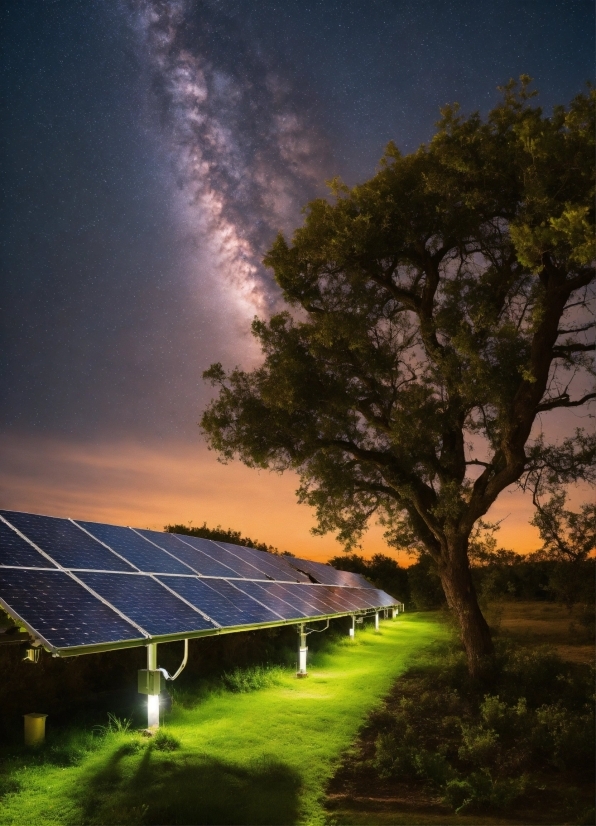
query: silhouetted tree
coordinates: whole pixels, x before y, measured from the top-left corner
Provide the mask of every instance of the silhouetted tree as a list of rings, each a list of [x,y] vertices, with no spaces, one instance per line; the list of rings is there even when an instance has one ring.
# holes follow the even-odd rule
[[[594,92],[575,97],[568,109],[557,107],[550,118],[531,105],[527,76],[504,87],[502,100],[484,121],[477,113],[464,118],[453,105],[445,108],[431,143],[404,157],[391,143],[374,178],[351,189],[336,181],[331,185],[335,201],[315,200],[307,208],[304,226],[295,231],[291,245],[280,235],[265,258],[290,308],[267,321],[255,320],[252,329],[262,348],[264,363],[250,372],[214,365],[204,374],[220,391],[201,419],[207,439],[223,460],[239,457],[247,466],[297,471],[300,476],[299,500],[316,508],[319,533],[336,530],[339,540],[352,549],[374,513],[384,523],[389,543],[429,554],[460,629],[471,672],[476,675],[493,650],[490,632],[478,605],[469,567],[468,542],[474,526],[506,488],[522,481],[546,456],[571,478],[585,477],[595,454],[594,440],[582,434],[558,447],[530,439],[535,419],[559,408],[580,407],[596,396],[578,390],[577,374],[592,369],[590,323],[583,312],[594,277]]]

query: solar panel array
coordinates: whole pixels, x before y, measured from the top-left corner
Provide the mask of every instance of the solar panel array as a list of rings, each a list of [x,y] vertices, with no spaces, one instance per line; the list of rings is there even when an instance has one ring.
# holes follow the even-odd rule
[[[0,604],[51,651],[62,656],[180,638],[208,635],[259,626],[276,625],[369,611],[396,605],[397,601],[358,575],[300,558],[274,555],[251,548],[189,536],[3,510],[0,514]]]

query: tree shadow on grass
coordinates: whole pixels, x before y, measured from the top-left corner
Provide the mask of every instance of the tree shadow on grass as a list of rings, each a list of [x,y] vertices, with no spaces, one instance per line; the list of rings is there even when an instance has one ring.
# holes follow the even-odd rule
[[[83,824],[142,824],[148,826],[160,824],[211,826],[239,824],[271,826],[292,825],[298,821],[300,777],[297,772],[274,758],[263,756],[246,765],[220,760],[207,755],[186,754],[181,752],[169,755],[158,753],[150,744],[139,758],[136,754],[130,762],[131,750],[125,746],[115,751],[101,769],[88,773],[74,792],[83,811]]]

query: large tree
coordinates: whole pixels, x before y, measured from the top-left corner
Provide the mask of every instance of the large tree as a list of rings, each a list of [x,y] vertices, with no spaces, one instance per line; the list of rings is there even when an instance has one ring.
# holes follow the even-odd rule
[[[582,476],[594,454],[593,441],[584,434],[557,447],[535,439],[534,422],[556,409],[583,406],[596,396],[586,385],[585,376],[593,369],[593,337],[584,314],[594,277],[594,95],[591,90],[547,117],[531,103],[527,77],[504,87],[502,100],[484,121],[477,113],[464,118],[455,105],[444,109],[431,143],[406,156],[390,143],[376,176],[353,189],[332,181],[332,199],[310,202],[290,245],[280,234],[265,259],[283,293],[289,309],[252,325],[265,357],[261,366],[250,372],[213,365],[204,375],[220,389],[200,422],[210,445],[225,461],[236,456],[249,466],[297,471],[301,479],[298,498],[316,508],[319,532],[334,530],[349,549],[375,513],[386,527],[389,542],[424,549],[433,558],[449,605],[458,621],[471,672],[477,674],[492,651],[491,635],[478,605],[469,569],[468,542],[475,525],[505,489],[519,482],[548,455],[552,467],[559,463],[567,481]]]

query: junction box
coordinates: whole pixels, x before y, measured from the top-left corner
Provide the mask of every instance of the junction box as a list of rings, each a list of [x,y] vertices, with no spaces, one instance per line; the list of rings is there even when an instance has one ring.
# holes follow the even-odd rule
[[[161,687],[161,672],[158,670],[143,669],[138,671],[138,692],[142,694],[151,695],[159,695]]]

